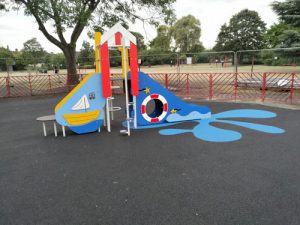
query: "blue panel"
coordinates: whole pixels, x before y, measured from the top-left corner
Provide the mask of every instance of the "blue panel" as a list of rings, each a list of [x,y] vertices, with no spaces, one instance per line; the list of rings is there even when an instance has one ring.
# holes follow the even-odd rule
[[[101,126],[104,119],[104,107],[106,102],[103,96],[102,91],[102,83],[101,74],[95,73],[87,76],[82,82],[79,86],[78,90],[72,94],[72,92],[68,95],[66,97],[67,100],[64,103],[57,111],[55,115],[57,121],[60,125],[69,127],[73,131],[79,134],[92,132],[96,131]],[[97,111],[97,110],[101,111],[98,117],[79,126],[75,126],[69,123],[66,119],[66,115],[77,116],[75,115],[81,114],[84,116],[85,113],[89,113]],[[89,102],[85,103],[89,107],[82,109],[73,109],[84,96],[88,97],[84,100]]]
[[[139,126],[143,126],[173,122],[177,122],[191,120],[207,118],[211,117],[211,111],[209,107],[192,104],[189,104],[185,102],[168,90],[163,87],[157,82],[152,79],[147,75],[145,73],[139,72],[139,87],[140,91],[137,97],[137,121]],[[141,106],[143,102],[148,96],[153,94],[158,94],[162,96],[166,99],[168,106],[168,112],[164,118],[157,122],[150,122],[143,117],[141,109]]]
[[[103,121],[104,120],[98,120],[94,121],[82,126],[70,126],[69,129],[78,134],[84,134],[94,132],[102,125]]]

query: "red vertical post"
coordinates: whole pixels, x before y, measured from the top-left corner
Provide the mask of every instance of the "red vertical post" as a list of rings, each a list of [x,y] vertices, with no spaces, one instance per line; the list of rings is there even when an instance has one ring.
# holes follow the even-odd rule
[[[138,77],[138,58],[137,47],[134,43],[130,42],[130,62],[131,80],[131,92],[133,96],[137,96],[139,94]]]
[[[102,74],[102,79],[103,91],[103,95],[106,99],[107,98],[111,97],[111,93],[110,76],[110,70],[109,55],[108,44],[106,41],[100,48],[101,52],[101,56]]]
[[[6,93],[7,97],[10,97],[10,77],[6,77]]]
[[[263,78],[262,83],[262,90],[261,101],[264,102],[265,98],[266,84],[267,83],[266,78],[266,73],[263,73],[263,75],[262,80]]]
[[[115,44],[117,45],[121,45],[121,42],[122,36],[120,32],[117,32],[115,35]]]
[[[168,74],[165,74],[165,88],[168,89]]]
[[[190,87],[189,78],[189,74],[187,74],[186,77],[186,97],[190,97]]]
[[[295,75],[296,74],[292,73],[292,77],[290,91],[290,97],[289,95],[290,104],[293,104],[293,99],[294,85]]]
[[[213,97],[213,76],[210,72],[209,77],[209,99],[210,101]]]
[[[29,74],[28,79],[29,83],[30,95],[32,95],[32,86],[31,77]]]

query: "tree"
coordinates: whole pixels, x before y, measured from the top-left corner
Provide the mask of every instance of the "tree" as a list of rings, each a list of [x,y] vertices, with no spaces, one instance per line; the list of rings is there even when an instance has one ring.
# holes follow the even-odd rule
[[[281,41],[279,38],[284,32],[289,30],[292,31],[300,32],[300,28],[296,28],[288,24],[282,23],[278,23],[280,24],[276,24],[272,25],[265,35],[264,39],[265,39],[267,49],[268,48],[273,48],[278,47],[281,43],[282,39]]]
[[[48,61],[48,65],[49,63],[52,69],[57,68],[61,68],[59,69],[66,68],[66,64],[64,55],[62,54],[64,53],[50,53],[48,57],[49,57]]]
[[[188,15],[188,16],[183,17],[177,21],[171,29],[171,34],[175,41],[176,47],[179,51],[184,52],[191,52],[194,50],[195,46],[202,46],[201,41],[200,43],[201,30],[201,26],[200,21],[193,16],[192,15]]]
[[[141,51],[146,49],[146,47],[143,35],[142,34],[138,32],[130,31],[136,38],[137,40],[137,47],[139,51]]]
[[[61,49],[66,59],[68,72],[68,78],[69,84],[78,83],[78,78],[76,68],[76,44],[79,37],[86,26],[92,24],[93,20],[97,20],[97,26],[93,27],[99,30],[111,25],[119,21],[129,21],[134,22],[137,18],[145,22],[147,20],[137,14],[145,7],[151,15],[149,21],[156,22],[158,17],[160,19],[164,18],[167,22],[172,16],[173,11],[171,5],[175,0],[119,0],[35,0],[15,0],[16,5],[10,0],[1,0],[2,5],[8,5],[20,7],[24,9],[26,14],[34,17],[38,25],[39,29],[49,41]],[[50,32],[49,28],[44,25],[48,22],[52,23],[55,31],[54,34]],[[71,29],[71,35],[69,43],[64,36],[67,29]]]
[[[150,46],[152,48],[156,49],[160,49],[165,52],[169,51],[171,46],[170,47],[171,43],[170,27],[166,25],[162,25],[157,28],[157,36],[151,41]]]
[[[296,47],[300,47],[300,32],[293,30],[286,30],[278,37],[279,43],[276,47],[281,48],[287,48]]]
[[[13,69],[17,71],[18,70],[24,70],[26,67],[25,60],[23,59],[23,55],[22,51],[16,51],[18,50],[14,51],[13,54],[12,52],[13,56],[15,62],[13,66]]]
[[[268,33],[273,31],[277,31],[277,33],[273,32],[273,34],[277,36],[275,37],[271,37],[269,38],[275,40],[276,47],[283,48],[296,47],[300,47],[300,1],[294,0],[286,0],[285,2],[281,2],[275,1],[272,5],[273,10],[277,13],[280,19],[281,23],[281,24],[276,26],[276,25],[272,26]]]
[[[287,1],[283,2],[276,1],[272,3],[272,7],[274,11],[278,14],[281,21],[287,24],[300,28],[300,1],[298,0],[285,0]]]
[[[88,63],[93,64],[95,60],[94,48],[93,47],[89,42],[85,41],[83,41],[81,49],[78,56],[78,62],[80,63],[84,63],[84,64]]]
[[[263,48],[264,44],[264,35],[266,31],[266,25],[261,19],[257,12],[246,9],[233,16],[230,20],[229,25],[224,24],[221,28],[221,30],[217,38],[216,43],[214,49],[220,51],[230,51],[247,50],[251,50]]]
[[[36,38],[32,38],[24,43],[23,46],[22,53],[22,57],[26,65],[31,64],[35,65],[34,66],[34,69],[36,69],[36,64],[40,63],[43,58],[44,56],[45,58],[45,52],[41,45],[37,40]]]
[[[221,26],[220,31],[217,38],[215,48],[214,46],[214,50],[219,51],[223,51],[227,50],[228,46],[230,46],[230,42],[231,42],[229,26],[228,27],[226,23],[225,24]]]
[[[8,47],[6,48],[0,47],[0,71],[2,70],[4,71],[9,69],[9,67],[13,65],[14,59],[12,54]]]

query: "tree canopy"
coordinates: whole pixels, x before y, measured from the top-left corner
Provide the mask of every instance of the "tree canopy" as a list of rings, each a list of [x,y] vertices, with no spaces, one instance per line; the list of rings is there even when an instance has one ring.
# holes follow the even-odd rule
[[[284,2],[280,2],[276,1],[272,3],[272,7],[274,11],[279,17],[281,23],[273,25],[268,31],[266,35],[266,40],[269,47],[288,48],[293,47],[300,47],[300,1],[296,0],[287,0]]]
[[[10,0],[0,0],[2,8],[5,4],[6,8],[17,9],[21,8],[24,9],[26,15],[33,16],[38,24],[38,28],[49,41],[61,49],[65,56],[67,63],[68,71],[69,75],[74,75],[69,78],[70,83],[77,82],[76,69],[76,58],[75,53],[77,40],[86,26],[93,25],[95,29],[102,30],[106,27],[109,27],[119,21],[130,22],[134,22],[138,19],[144,22],[155,23],[163,18],[167,22],[172,19],[173,13],[171,4],[176,0],[90,0],[16,0],[13,2]],[[146,9],[145,13],[150,16],[147,18],[141,17],[139,12],[143,9]],[[70,40],[66,40],[65,32],[68,28],[71,32]],[[52,25],[54,32],[52,31],[51,26],[46,26],[47,23]]]
[[[170,27],[166,25],[162,25],[157,28],[157,36],[151,41],[150,46],[150,47],[155,49],[159,49],[165,52],[170,50],[171,40]]]
[[[256,11],[252,11],[247,9],[241,11],[237,14],[233,16],[230,20],[229,25],[225,24],[221,27],[221,31],[218,35],[214,49],[218,51],[229,51],[248,50],[261,49],[264,45],[264,35],[266,31],[266,24],[262,20]]]
[[[278,37],[279,41],[279,45],[275,47],[283,48],[298,47],[300,47],[300,32],[293,30],[286,30]]]
[[[6,48],[0,47],[0,71],[5,70],[7,70],[8,66],[9,66],[13,64],[13,55],[9,49],[10,48]]]
[[[38,63],[42,62],[44,55],[45,57],[45,52],[40,43],[38,42],[36,38],[32,38],[24,43],[23,46],[22,53],[22,57],[24,61],[25,64],[33,64],[34,66]]]
[[[265,35],[265,40],[267,49],[268,48],[277,48],[283,45],[281,45],[281,44],[284,38],[283,36],[282,38],[283,33],[287,31],[294,31],[300,33],[300,29],[292,26],[288,24],[282,23],[278,23],[280,24],[276,24],[272,25]],[[293,44],[297,44],[295,43],[291,43],[290,48]],[[285,37],[287,36],[285,35],[284,35]],[[286,42],[285,40],[284,42]]]
[[[137,41],[137,47],[139,51],[145,50],[146,49],[146,45],[145,42],[144,37],[141,33],[132,31],[129,31],[136,37]]]
[[[183,17],[176,22],[171,28],[171,34],[175,41],[176,46],[177,50],[181,51],[182,52],[192,52],[196,49],[200,49],[202,45],[200,41],[201,31],[201,26],[200,21],[193,16],[192,15],[188,15],[188,16]]]
[[[78,58],[78,62],[81,63],[93,63],[94,61],[95,55],[94,51],[94,47],[88,42],[87,41],[83,41],[82,46],[79,53]]]
[[[287,24],[300,28],[300,1],[298,0],[285,0],[287,1],[283,2],[276,1],[272,3],[272,7],[279,17],[281,21]]]

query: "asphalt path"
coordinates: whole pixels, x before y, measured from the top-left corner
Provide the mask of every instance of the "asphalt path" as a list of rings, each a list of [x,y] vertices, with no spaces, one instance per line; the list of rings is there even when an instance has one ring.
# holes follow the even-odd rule
[[[63,138],[60,130],[59,137],[55,138],[51,124],[48,125],[48,137],[43,137],[41,124],[35,121],[36,117],[53,113],[53,108],[62,96],[48,96],[7,99],[0,99],[0,224],[22,224],[55,225],[59,224],[142,225],[221,225],[296,225],[300,224],[300,111],[267,107],[259,105],[207,102],[214,113],[235,109],[263,109],[278,113],[276,118],[264,119],[263,123],[280,127],[287,131],[283,134],[268,134],[226,124],[214,124],[218,127],[230,129],[243,133],[243,138],[239,141],[227,143],[213,143],[200,140],[187,133],[175,136],[163,136],[158,133],[159,129],[134,130],[131,137],[121,136],[119,132],[124,115],[122,111],[116,113],[116,119],[112,124],[112,133],[103,132],[79,136],[67,131],[67,137]],[[175,126],[179,128],[190,128],[193,123],[186,123]],[[261,119],[246,120],[261,123]],[[117,101],[115,105],[122,104]]]

